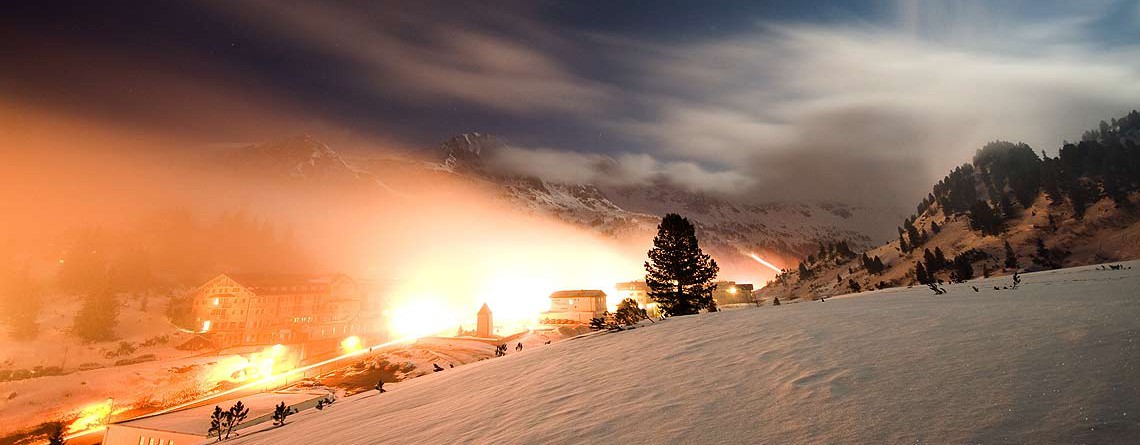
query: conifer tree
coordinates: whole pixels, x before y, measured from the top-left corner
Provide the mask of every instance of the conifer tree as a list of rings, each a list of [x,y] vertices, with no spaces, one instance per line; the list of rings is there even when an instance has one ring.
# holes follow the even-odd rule
[[[972,263],[966,254],[956,256],[953,262],[954,269],[953,276],[954,281],[963,282],[973,278],[974,272],[973,273]]]
[[[272,416],[273,424],[275,426],[284,426],[287,417],[297,412],[295,409],[286,406],[283,400],[281,403],[275,406],[275,410]],[[323,399],[317,403],[323,402]]]
[[[664,313],[668,315],[678,315],[695,314],[712,304],[712,293],[716,286],[714,280],[719,270],[715,261],[700,249],[693,224],[679,215],[670,213],[665,216],[658,228],[658,233],[654,240],[654,246],[648,253],[649,261],[645,261],[646,281],[650,298],[657,302]]]
[[[13,339],[22,340],[34,339],[38,335],[39,329],[38,318],[42,309],[42,300],[39,287],[32,279],[27,265],[15,271],[0,287],[0,306],[3,310],[2,314],[9,327],[9,331]]]
[[[928,272],[926,268],[921,261],[917,261],[915,267],[915,275],[916,281],[921,284],[927,284],[932,281]]]
[[[621,324],[630,325],[634,324],[643,319],[648,318],[644,310],[639,307],[636,301],[632,298],[627,298],[620,301],[614,314],[614,316],[616,321]]]
[[[114,329],[119,309],[119,303],[110,284],[110,279],[104,285],[90,292],[85,298],[79,311],[75,316],[73,329],[76,334],[86,341],[106,341],[114,338]]]
[[[936,247],[934,251],[934,256],[938,264],[938,269],[942,269],[946,268],[949,264],[943,252],[940,247]]]
[[[64,424],[55,421],[52,425],[48,435],[48,445],[66,445],[66,440],[64,437]]]
[[[1012,247],[1007,240],[1003,241],[1003,245],[1005,253],[1005,258],[1004,263],[1005,267],[1015,269],[1019,267],[1016,254]]]

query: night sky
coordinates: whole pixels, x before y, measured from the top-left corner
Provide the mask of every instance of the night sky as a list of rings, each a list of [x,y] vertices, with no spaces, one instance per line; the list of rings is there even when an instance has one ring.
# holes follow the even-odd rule
[[[427,147],[457,133],[477,131],[499,135],[516,146],[514,163],[531,173],[590,180],[598,155],[616,159],[629,171],[668,172],[680,184],[700,190],[840,200],[886,188],[923,189],[950,166],[965,161],[980,144],[995,139],[1023,140],[1048,152],[1102,119],[1118,116],[1140,104],[1140,1],[909,2],[883,1],[797,2],[771,1],[236,2],[124,1],[7,4],[0,15],[0,92],[7,101],[120,126],[173,135],[200,143],[268,140],[305,132],[352,149]],[[890,176],[862,190],[845,185],[866,176]]]

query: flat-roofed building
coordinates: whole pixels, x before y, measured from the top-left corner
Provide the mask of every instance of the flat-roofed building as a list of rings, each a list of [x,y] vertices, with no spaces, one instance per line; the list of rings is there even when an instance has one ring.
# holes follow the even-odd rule
[[[550,310],[543,313],[541,317],[542,322],[546,324],[588,324],[592,318],[603,317],[607,309],[607,295],[602,290],[566,290],[555,292],[550,295],[551,305]]]
[[[615,284],[615,288],[619,293],[621,298],[633,298],[642,308],[651,303],[655,303],[648,297],[648,288],[645,281],[631,281],[629,282],[623,282]]]
[[[746,283],[739,283],[732,281],[717,281],[716,288],[713,293],[713,298],[719,305],[728,304],[753,303],[752,297],[753,289],[753,285]]]

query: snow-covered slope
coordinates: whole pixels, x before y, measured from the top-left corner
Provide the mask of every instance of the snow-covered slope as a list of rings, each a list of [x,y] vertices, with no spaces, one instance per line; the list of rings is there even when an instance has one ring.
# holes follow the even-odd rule
[[[631,331],[599,335],[543,346],[395,384],[383,397],[370,392],[337,402],[330,409],[300,413],[286,426],[243,436],[234,444],[526,443],[1140,443],[1140,262],[1130,262],[1123,271],[1084,267],[1026,274],[1019,290],[988,291],[1008,277],[948,286],[949,295],[935,297],[925,288],[883,290],[853,297],[674,318]]]

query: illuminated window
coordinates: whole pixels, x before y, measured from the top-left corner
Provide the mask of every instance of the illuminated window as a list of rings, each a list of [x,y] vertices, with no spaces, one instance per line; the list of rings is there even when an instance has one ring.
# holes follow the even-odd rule
[[[139,445],[146,445],[146,437],[144,436],[140,436],[139,441]]]

